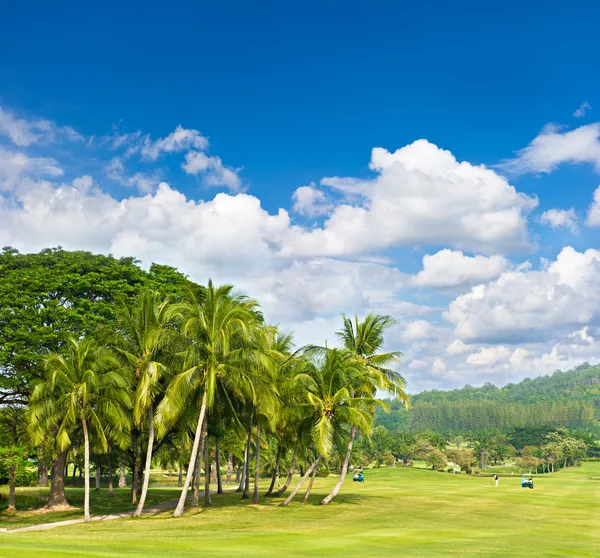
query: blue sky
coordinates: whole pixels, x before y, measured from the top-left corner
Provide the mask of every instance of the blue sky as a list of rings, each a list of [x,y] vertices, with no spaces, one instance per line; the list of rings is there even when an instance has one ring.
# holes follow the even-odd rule
[[[593,202],[600,180],[600,112],[597,25],[600,7],[594,2],[506,2],[498,4],[430,2],[409,6],[393,1],[293,3],[240,1],[213,3],[103,3],[100,8],[78,3],[11,3],[0,20],[0,242],[31,251],[49,244],[108,252],[175,264],[199,280],[235,281],[262,301],[270,318],[297,332],[299,343],[332,338],[342,312],[388,311],[400,321],[389,342],[406,352],[402,367],[412,389],[508,381],[598,359],[600,330],[600,192]]]

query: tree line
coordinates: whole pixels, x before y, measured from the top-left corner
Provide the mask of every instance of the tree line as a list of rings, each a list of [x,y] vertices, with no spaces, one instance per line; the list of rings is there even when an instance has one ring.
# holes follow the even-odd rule
[[[38,482],[46,483],[45,464],[50,463],[50,507],[67,506],[63,480],[69,463],[80,468],[84,481],[84,516],[89,521],[91,463],[94,459],[97,478],[105,457],[111,483],[117,463],[121,482],[125,468],[131,471],[132,504],[136,506],[135,515],[141,515],[146,501],[153,460],[177,465],[181,473],[181,493],[174,515],[180,517],[191,489],[193,507],[198,505],[201,473],[205,476],[204,505],[211,505],[211,479],[222,493],[220,457],[227,450],[227,483],[237,460],[241,496],[258,503],[260,474],[271,473],[271,485],[265,496],[282,495],[288,490],[297,462],[308,463],[297,484],[281,505],[288,505],[310,478],[305,500],[320,467],[340,471],[339,482],[321,504],[328,504],[339,491],[347,471],[356,434],[370,434],[376,406],[387,406],[375,394],[383,390],[405,401],[404,379],[390,367],[401,357],[398,351],[382,353],[385,331],[396,322],[389,316],[370,314],[364,319],[342,316],[338,349],[315,345],[295,348],[292,336],[265,322],[257,301],[236,291],[232,286],[197,285],[173,268],[154,265],[144,272],[135,260],[52,249],[28,256],[6,248],[0,256],[0,357],[2,418],[8,425],[1,437],[11,439],[3,453],[10,480],[12,505],[16,476],[28,451],[38,459]],[[286,466],[286,484],[275,492],[275,480]]]

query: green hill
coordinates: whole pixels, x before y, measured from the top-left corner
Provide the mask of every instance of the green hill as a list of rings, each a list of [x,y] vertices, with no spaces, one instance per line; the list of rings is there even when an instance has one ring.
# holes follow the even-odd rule
[[[411,400],[411,408],[407,411],[398,401],[387,401],[392,411],[388,414],[378,410],[376,422],[392,431],[430,431],[452,434],[492,428],[503,431],[518,427],[536,426],[563,427],[575,429],[598,430],[600,422],[600,365],[594,366],[584,364],[572,370],[564,372],[558,371],[553,374],[498,387],[488,383],[479,388],[467,386],[461,389],[446,391],[437,390],[427,391],[414,395]]]

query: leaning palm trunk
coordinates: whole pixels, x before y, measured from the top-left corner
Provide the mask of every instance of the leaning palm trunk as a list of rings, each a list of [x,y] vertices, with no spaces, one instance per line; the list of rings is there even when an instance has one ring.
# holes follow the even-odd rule
[[[148,444],[146,458],[142,491],[138,505],[133,515],[138,517],[142,515],[148,489],[153,449],[154,437],[154,416],[152,403],[148,408]]]
[[[268,490],[264,497],[272,496],[274,487],[279,471],[280,458],[281,452],[280,448],[278,448],[276,456],[276,460],[271,479],[271,482]]]
[[[296,487],[284,502],[280,504],[281,507],[286,506],[291,502],[304,483],[307,479],[313,472],[318,466],[322,458],[320,453],[317,458],[313,463],[308,469],[301,479]]]
[[[250,448],[252,431],[253,421],[253,414],[251,414],[250,418],[248,434],[247,445],[247,457],[245,461],[244,468],[244,487],[242,497],[242,499],[248,499],[249,497],[250,466]]]
[[[283,487],[275,493],[275,496],[279,497],[286,491],[292,480],[295,468],[296,459],[297,455],[297,446],[294,450],[287,478]]]
[[[354,440],[356,433],[356,426],[352,426],[350,435],[350,439],[348,445],[341,472],[340,477],[334,488],[331,493],[327,496],[321,501],[321,505],[325,505],[330,503],[333,499],[339,492],[346,476]]]
[[[314,482],[318,469],[319,468],[315,467],[310,480],[308,488],[303,498],[302,503],[306,503],[310,495]]]
[[[193,490],[192,507],[199,507],[199,490],[203,458],[204,456],[204,448],[208,443],[208,436],[207,429],[208,427],[207,420],[206,417],[202,426],[201,435],[195,472],[193,479]]]
[[[200,413],[194,439],[189,465],[181,495],[173,515],[176,517],[180,517],[183,513],[188,490],[189,488],[195,465],[200,441],[202,427],[205,417],[207,397],[206,390],[203,395]]]
[[[232,479],[233,467],[233,456],[232,452],[229,452],[228,456],[227,467],[226,480],[226,484],[231,484]]]
[[[90,466],[89,461],[89,435],[86,421],[83,415],[81,417],[84,436],[84,517],[86,522],[91,521],[89,508],[90,494],[89,471]]]
[[[204,453],[205,473],[205,487],[204,492],[205,502],[205,506],[211,506],[212,504],[211,496],[210,491],[210,483],[211,479],[210,472],[210,453],[209,449],[208,438],[205,443]]]
[[[256,445],[255,460],[254,490],[253,493],[253,497],[252,504],[259,504],[259,494],[258,489],[260,469],[260,443],[261,429],[259,424],[257,427]]]

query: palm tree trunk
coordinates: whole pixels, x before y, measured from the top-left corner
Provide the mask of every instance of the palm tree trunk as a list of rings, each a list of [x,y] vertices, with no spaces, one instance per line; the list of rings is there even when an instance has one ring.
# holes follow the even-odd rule
[[[121,458],[120,462],[119,475],[119,482],[118,484],[119,488],[124,488],[128,485],[127,484],[125,469],[125,459]]]
[[[204,492],[205,502],[205,506],[211,506],[212,504],[211,496],[210,491],[210,478],[211,480],[210,471],[210,453],[209,449],[208,438],[205,443],[204,453],[205,469],[205,488]]]
[[[202,467],[202,463],[204,456],[204,449],[205,445],[208,445],[208,433],[207,435],[208,421],[206,417],[205,419],[202,428],[195,473],[194,472],[193,485],[193,490],[192,507],[199,507],[199,490]]]
[[[247,441],[244,454],[244,460],[242,464],[241,471],[241,477],[240,482],[238,488],[235,492],[242,492],[245,484],[245,478],[246,464],[249,458],[249,441],[250,437],[247,437]]]
[[[317,458],[313,463],[308,469],[301,479],[296,487],[284,502],[280,504],[280,507],[287,506],[293,499],[304,483],[307,479],[318,466],[323,456],[319,454]]]
[[[179,462],[178,465],[179,468],[178,473],[178,481],[177,486],[180,487],[182,486],[183,482],[183,470],[181,462]]]
[[[96,459],[95,476],[95,490],[100,490],[100,486],[101,468],[99,461],[99,457],[97,455]]]
[[[57,451],[56,458],[53,460],[51,468],[50,491],[50,499],[47,505],[50,508],[58,506],[67,506],[68,504],[65,494],[64,487],[64,464],[67,454],[67,450]]]
[[[278,446],[278,448],[276,456],[276,460],[271,479],[270,485],[265,497],[273,496],[273,491],[276,480],[278,475],[280,462],[281,450]]]
[[[242,497],[242,499],[249,499],[250,464],[250,448],[252,431],[253,419],[253,411],[250,418],[248,434],[247,443],[247,454],[244,466],[244,487]]]
[[[260,425],[257,425],[256,445],[255,456],[255,465],[254,486],[253,497],[252,504],[259,504],[259,494],[258,490],[260,469],[260,442],[261,430]]]
[[[8,511],[16,511],[15,504],[15,464],[9,466],[9,500]]]
[[[202,426],[204,422],[205,418],[207,395],[205,390],[203,395],[200,413],[194,439],[190,461],[186,477],[178,503],[173,515],[177,517],[181,516],[184,511],[185,502],[187,494],[196,462],[198,448],[200,441]]]
[[[139,502],[134,515],[138,517],[142,515],[143,509],[147,495],[150,473],[153,449],[154,439],[154,421],[153,406],[151,403],[148,408],[148,444],[146,458],[142,491]]]
[[[48,486],[48,471],[46,462],[44,456],[44,447],[40,446],[38,449],[38,476],[36,486]]]
[[[232,479],[233,467],[233,456],[232,452],[228,453],[227,469],[226,480],[226,484],[231,484]]]
[[[287,478],[283,487],[275,493],[275,496],[278,497],[282,495],[287,489],[290,484],[293,477],[297,455],[297,447],[296,447],[293,454]]]
[[[318,469],[318,467],[315,467],[311,476],[311,479],[307,490],[303,498],[302,503],[306,503],[310,495],[312,488]]]
[[[348,445],[341,472],[340,477],[334,488],[331,493],[327,496],[321,501],[321,505],[325,505],[330,503],[333,499],[339,492],[346,476],[347,472],[352,449],[356,433],[356,427],[353,425],[351,429],[350,438]]]
[[[212,450],[211,452],[211,484],[217,484],[217,480],[216,461],[216,453],[212,453]]]
[[[217,480],[217,494],[223,494],[223,490],[221,473],[220,468],[220,451],[219,440],[218,435],[215,439],[215,444],[216,448],[215,453],[215,460]]]
[[[108,485],[108,492],[111,497],[114,495],[113,478],[113,474],[111,458],[110,457],[111,446],[109,443],[109,450],[107,455],[108,465],[108,472],[109,476]]]
[[[90,494],[89,471],[90,466],[89,459],[89,435],[86,421],[83,415],[81,417],[84,436],[84,517],[86,522],[91,521],[89,508]]]

